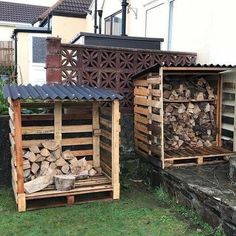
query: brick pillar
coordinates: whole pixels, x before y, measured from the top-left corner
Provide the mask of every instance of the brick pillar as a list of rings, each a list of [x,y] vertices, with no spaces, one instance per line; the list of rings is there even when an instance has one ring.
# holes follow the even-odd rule
[[[46,65],[46,78],[47,84],[58,84],[62,82],[61,67],[61,38],[52,37],[48,37],[47,40],[47,46]]]

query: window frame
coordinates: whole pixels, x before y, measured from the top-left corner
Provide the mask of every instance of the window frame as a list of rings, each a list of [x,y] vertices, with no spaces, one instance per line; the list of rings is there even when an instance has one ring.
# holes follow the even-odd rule
[[[105,24],[103,25],[105,26],[104,29],[104,33],[108,35],[113,35],[112,33],[113,27],[113,21],[114,17],[123,12],[121,11],[123,10],[120,10],[110,15],[105,18],[104,19]],[[110,34],[107,33],[106,30],[106,23],[108,20],[109,19],[111,23],[110,24]]]

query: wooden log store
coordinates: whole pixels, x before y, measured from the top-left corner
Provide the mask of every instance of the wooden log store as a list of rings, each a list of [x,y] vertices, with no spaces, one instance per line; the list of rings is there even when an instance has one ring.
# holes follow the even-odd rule
[[[119,199],[120,195],[119,172],[119,140],[120,124],[119,101],[123,98],[118,94],[106,89],[85,86],[65,85],[51,85],[36,86],[28,85],[5,85],[4,90],[4,96],[9,100],[9,115],[10,137],[12,160],[12,185],[18,210],[23,211],[43,207],[71,204],[101,199]]]
[[[227,160],[233,152],[222,147],[221,135],[222,123],[222,78],[221,73],[229,68],[218,66],[219,67],[197,65],[190,67],[185,67],[163,66],[157,65],[137,74],[134,78],[134,122],[135,148],[136,152],[150,159],[162,168],[171,167],[219,163]]]

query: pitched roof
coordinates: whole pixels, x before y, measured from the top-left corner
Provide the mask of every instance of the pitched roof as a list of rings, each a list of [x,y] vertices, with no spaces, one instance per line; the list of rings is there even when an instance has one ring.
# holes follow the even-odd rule
[[[43,13],[48,7],[39,6],[35,5],[21,4],[17,3],[0,1],[0,21],[13,22],[23,23],[27,23],[31,24],[38,16],[39,15]]]
[[[92,2],[92,0],[58,0],[54,5],[46,10],[43,14],[39,15],[38,20],[43,20],[49,15],[69,16],[74,17],[86,17],[89,8]]]
[[[108,89],[93,87],[82,85],[66,85],[58,84],[52,85],[46,84],[41,86],[37,85],[34,86],[30,84],[26,85],[5,85],[3,89],[3,93],[5,98],[10,98],[14,100],[19,99],[26,99],[31,98],[29,99],[52,100],[72,100],[103,101],[112,101],[116,99],[122,100],[124,98],[118,93]]]

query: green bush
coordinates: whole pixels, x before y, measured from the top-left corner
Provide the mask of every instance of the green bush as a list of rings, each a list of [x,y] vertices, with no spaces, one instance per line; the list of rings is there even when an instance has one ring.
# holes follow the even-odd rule
[[[8,104],[6,100],[4,99],[3,94],[3,87],[5,83],[5,82],[0,79],[0,115],[4,115],[8,114]]]

